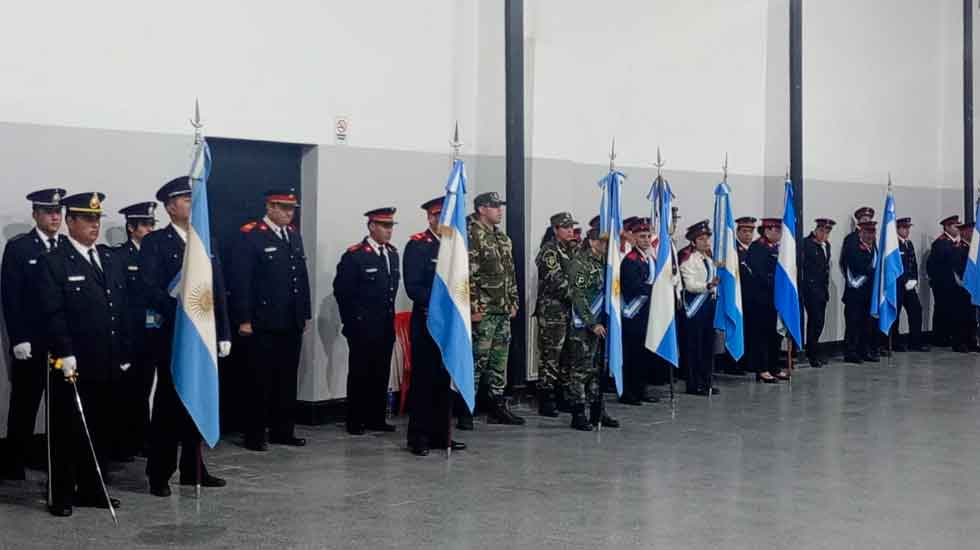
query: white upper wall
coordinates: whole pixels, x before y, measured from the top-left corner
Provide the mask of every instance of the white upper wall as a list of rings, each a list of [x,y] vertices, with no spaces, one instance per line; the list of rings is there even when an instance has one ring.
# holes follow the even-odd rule
[[[803,26],[804,66],[804,168],[807,178],[846,182],[885,183],[889,170],[899,185],[927,187],[962,187],[962,173],[954,168],[962,165],[962,2],[955,0],[902,0],[898,2],[837,0],[804,1]]]
[[[481,101],[493,104],[503,89],[503,6],[476,0],[381,1],[299,0],[283,3],[254,0],[173,1],[154,3],[101,0],[79,3],[39,0],[9,6],[0,22],[0,71],[4,75],[0,100],[0,121],[168,133],[188,133],[187,119],[195,98],[199,98],[210,135],[302,143],[333,143],[335,116],[350,116],[352,146],[446,153],[453,122],[459,118],[468,154],[503,151],[503,120],[495,120],[498,108],[488,110],[489,119],[480,119]],[[500,57],[499,70],[481,59]]]
[[[671,170],[717,172],[725,152],[730,153],[732,172],[762,176],[764,163],[765,84],[768,0],[611,0],[600,2],[557,0],[527,0],[526,55],[530,68],[527,113],[529,133],[529,156],[603,164],[614,135],[621,165],[649,166],[658,145],[662,146]]]

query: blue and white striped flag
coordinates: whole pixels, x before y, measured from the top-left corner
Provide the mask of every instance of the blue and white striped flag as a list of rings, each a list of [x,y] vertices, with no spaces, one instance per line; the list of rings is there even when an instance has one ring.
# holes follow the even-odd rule
[[[778,261],[775,275],[774,294],[774,300],[776,309],[783,325],[796,343],[798,349],[802,349],[803,345],[801,328],[799,295],[797,285],[797,273],[796,218],[793,200],[793,190],[791,180],[785,180],[785,201],[781,240],[779,244]]]
[[[978,263],[978,254],[980,246],[980,238],[976,234],[971,241],[964,276],[964,286],[970,294],[972,304],[976,305],[980,305],[980,263]],[[980,201],[978,201],[974,220],[980,219]]]
[[[211,170],[211,155],[206,141],[202,139],[195,151],[190,172],[192,191],[190,223],[181,272],[175,289],[178,301],[176,313],[171,370],[176,391],[205,442],[213,448],[220,438],[219,412],[219,393],[217,359],[217,337],[213,290],[212,257],[207,187],[207,180]]]
[[[607,316],[606,355],[609,371],[614,378],[618,395],[622,395],[623,388],[622,371],[623,356],[622,347],[622,322],[621,318],[622,306],[620,271],[622,256],[620,244],[622,230],[621,189],[625,176],[621,172],[613,170],[599,182],[602,193],[602,202],[600,208],[600,232],[609,235],[606,263],[604,298],[604,305]]]
[[[878,328],[883,334],[888,334],[898,315],[897,299],[898,295],[897,282],[904,271],[898,239],[894,199],[890,190],[886,197],[882,225],[880,233],[877,260],[875,269],[871,308],[871,316],[878,319]]]
[[[736,361],[742,357],[744,350],[744,334],[742,300],[739,278],[739,261],[736,245],[736,229],[732,211],[730,186],[725,182],[720,182],[715,190],[714,226],[713,249],[718,267],[717,274],[719,278],[717,306],[715,310],[714,328],[725,332],[725,347]]]
[[[675,367],[679,366],[679,358],[676,325],[676,298],[673,282],[673,272],[671,242],[669,231],[672,216],[671,203],[673,196],[668,182],[658,177],[652,185],[648,197],[651,201],[651,221],[653,225],[651,229],[656,239],[654,280],[651,291],[645,346]]]
[[[430,296],[427,326],[431,336],[440,349],[443,361],[456,390],[461,395],[471,412],[475,409],[475,391],[469,284],[469,264],[468,241],[465,208],[466,176],[463,160],[455,160],[447,185],[440,221],[440,244],[435,276]]]

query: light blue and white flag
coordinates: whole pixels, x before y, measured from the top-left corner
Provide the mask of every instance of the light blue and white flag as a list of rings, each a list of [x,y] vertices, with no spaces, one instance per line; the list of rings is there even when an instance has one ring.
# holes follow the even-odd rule
[[[980,263],[978,263],[978,254],[980,246],[980,238],[975,234],[970,243],[967,261],[964,276],[964,286],[971,295],[971,301],[973,305],[980,305]],[[980,201],[978,201],[974,220],[980,219]]]
[[[217,335],[214,305],[211,240],[207,188],[207,180],[211,170],[211,155],[206,141],[202,139],[195,151],[190,172],[192,191],[190,223],[181,271],[175,287],[177,302],[171,368],[175,389],[205,442],[212,448],[216,445],[220,436],[219,413],[219,392],[217,358]]]
[[[714,329],[725,332],[725,347],[736,361],[742,357],[744,350],[744,334],[742,300],[739,278],[739,260],[736,245],[736,229],[732,211],[730,186],[724,181],[716,186],[715,192],[714,225],[715,230],[713,241],[714,260],[718,266],[717,275],[719,279],[717,306],[715,310]]]
[[[669,230],[672,216],[671,203],[673,197],[668,181],[658,177],[654,182],[648,196],[651,202],[651,231],[655,237],[655,263],[654,279],[651,290],[645,346],[677,368],[679,364],[679,358],[676,325],[676,297],[673,282],[673,258]]]
[[[888,334],[898,315],[897,298],[897,282],[904,271],[898,239],[894,199],[890,190],[886,197],[882,225],[879,237],[878,253],[876,259],[871,308],[871,316],[878,319],[878,328],[883,334]]]
[[[802,349],[804,343],[802,339],[801,327],[799,294],[797,284],[797,271],[796,218],[794,204],[792,182],[786,179],[785,186],[785,201],[781,240],[779,244],[778,261],[775,275],[774,290],[774,299],[776,310],[783,325],[795,342],[798,349]]]
[[[463,161],[456,159],[446,186],[446,193],[440,218],[440,243],[436,271],[430,296],[427,326],[431,336],[441,351],[443,362],[453,383],[454,388],[462,397],[471,412],[475,409],[475,391],[469,284],[469,264],[468,241],[465,208],[466,186],[466,175]]]
[[[621,189],[625,175],[612,169],[607,176],[600,180],[599,185],[602,190],[602,200],[600,208],[600,233],[608,235],[608,244],[605,276],[604,303],[607,316],[606,355],[609,371],[614,378],[618,395],[622,395],[623,388],[622,371],[623,356],[622,345],[622,305],[620,273],[622,254],[620,246],[622,229]]]

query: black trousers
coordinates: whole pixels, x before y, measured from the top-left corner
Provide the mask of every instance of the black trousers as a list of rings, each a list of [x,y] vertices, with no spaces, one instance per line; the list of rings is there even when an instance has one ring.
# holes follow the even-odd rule
[[[8,467],[19,470],[24,468],[38,413],[40,402],[45,389],[45,376],[48,369],[46,351],[32,344],[32,358],[20,361],[10,356],[10,377],[11,389],[8,416],[7,430]]]
[[[870,298],[857,297],[844,302],[845,308],[845,354],[849,357],[863,357],[870,354],[877,349],[874,337],[874,328],[870,312]]]
[[[246,423],[244,430],[246,439],[258,442],[265,442],[267,428],[272,439],[286,439],[294,437],[295,415],[297,392],[297,375],[302,344],[303,330],[298,330],[272,332],[256,330],[248,340],[247,377],[248,405],[245,409]]]
[[[409,419],[407,437],[408,444],[422,447],[443,448],[447,447],[450,432],[451,412],[455,393],[451,388],[450,377],[443,364],[440,351],[430,335],[426,325],[426,315],[424,310],[414,310],[411,319],[411,355],[412,363],[411,380],[408,397]]]
[[[75,493],[86,500],[100,500],[104,498],[76,402],[72,384],[66,380],[61,371],[54,371],[50,373],[51,394],[50,398],[51,415],[49,440],[51,447],[51,469],[49,476],[52,493],[52,505],[57,506],[72,505]],[[105,473],[113,426],[112,393],[110,383],[80,378],[77,384],[93,446],[104,474]]]
[[[172,330],[160,329],[153,336],[153,344],[156,350],[154,356],[157,378],[150,426],[148,455],[146,471],[150,484],[155,486],[167,483],[178,467],[178,447],[180,451],[179,469],[181,479],[190,480],[196,479],[198,463],[200,464],[202,477],[208,474],[202,460],[198,460],[202,439],[198,430],[176,392],[170,367],[173,335]]]
[[[898,304],[896,321],[893,326],[893,331],[894,335],[898,336],[898,319],[903,308],[905,310],[909,327],[909,331],[904,343],[907,347],[915,347],[922,344],[922,310],[920,301],[916,290],[905,290],[903,287],[898,294]]]
[[[623,319],[623,399],[642,399],[645,393],[646,385],[653,377],[651,371],[656,368],[656,356],[646,348],[645,344],[647,315],[644,311],[640,311],[635,319]]]
[[[777,331],[777,313],[773,305],[759,304],[751,304],[752,311],[751,316],[751,323],[746,323],[747,327],[746,332],[748,336],[747,354],[750,366],[756,373],[769,372],[775,376],[783,369],[779,363],[780,346],[782,338]]]
[[[825,319],[827,302],[828,301],[808,294],[804,296],[804,302],[806,314],[806,334],[805,338],[806,352],[807,357],[811,359],[819,359],[823,358],[819,341],[821,335],[825,325]]]
[[[356,336],[348,338],[349,354],[349,368],[347,382],[347,427],[368,427],[382,425],[386,419],[391,360],[395,338],[392,321],[376,328],[377,334]]]
[[[715,301],[708,299],[694,316],[687,319],[685,339],[685,352],[688,357],[688,373],[686,377],[686,390],[690,393],[710,389],[712,384],[714,345],[715,331],[713,325]]]
[[[950,294],[946,289],[941,286],[935,286],[932,288],[933,296],[933,308],[932,331],[934,344],[938,346],[949,346],[952,342],[952,336],[954,329],[952,322],[953,311],[950,305]]]
[[[150,404],[149,400],[154,376],[154,367],[153,354],[148,342],[144,340],[142,348],[133,351],[131,366],[114,385],[114,401],[119,404],[119,418],[113,440],[113,453],[120,456],[134,456],[144,450],[148,442],[150,418]]]
[[[949,330],[952,336],[952,346],[957,347],[970,347],[976,345],[975,337],[976,333],[976,310],[972,304],[970,295],[964,288],[957,288],[950,296],[951,301],[949,305],[952,321],[949,325]]]

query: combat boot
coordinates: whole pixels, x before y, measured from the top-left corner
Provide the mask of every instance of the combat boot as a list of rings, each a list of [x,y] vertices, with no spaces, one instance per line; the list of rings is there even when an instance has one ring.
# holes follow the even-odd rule
[[[601,417],[601,426],[609,428],[619,428],[620,424],[617,420],[608,415],[604,408],[602,403],[595,402],[590,405],[589,421],[594,426],[598,426],[600,417]]]
[[[494,398],[493,407],[487,415],[487,420],[488,424],[521,425],[525,424],[525,420],[519,416],[515,415],[510,411],[506,398],[502,396]]]
[[[570,427],[573,429],[581,431],[593,431],[593,426],[589,421],[585,414],[585,408],[584,404],[580,404],[572,406],[572,417]]]
[[[543,390],[539,392],[538,401],[539,401],[538,406],[539,415],[552,418],[560,416],[556,407],[554,392],[549,390]]]

